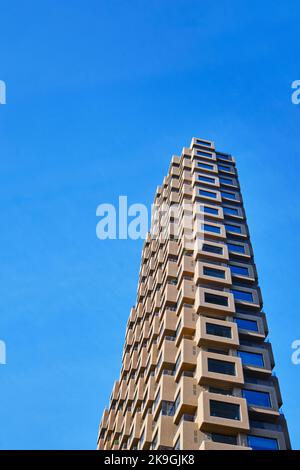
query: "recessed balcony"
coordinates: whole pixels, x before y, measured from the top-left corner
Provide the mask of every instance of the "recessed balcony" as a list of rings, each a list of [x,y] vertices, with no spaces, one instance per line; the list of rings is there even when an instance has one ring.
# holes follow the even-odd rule
[[[211,385],[228,387],[228,385],[237,386],[244,384],[243,370],[241,361],[239,357],[205,351],[200,351],[198,355],[197,362],[196,379],[199,384],[209,384]]]
[[[230,313],[235,313],[235,306],[233,294],[228,292],[216,290],[210,288],[202,287],[198,287],[196,291],[195,302],[195,310],[198,312],[210,312],[222,316],[226,316]]]
[[[200,393],[198,401],[198,411],[196,420],[201,431],[208,432],[230,432],[239,431],[244,432],[249,430],[249,423],[247,405],[246,401],[243,398],[221,395],[204,391]]]
[[[196,329],[196,333],[195,340],[197,345],[203,347],[212,347],[239,348],[239,338],[238,331],[236,323],[202,316],[199,316],[197,322]]]
[[[229,268],[225,266],[221,266],[208,263],[210,262],[197,261],[195,269],[195,280],[197,284],[214,284],[224,286],[230,286],[232,283],[231,273]]]

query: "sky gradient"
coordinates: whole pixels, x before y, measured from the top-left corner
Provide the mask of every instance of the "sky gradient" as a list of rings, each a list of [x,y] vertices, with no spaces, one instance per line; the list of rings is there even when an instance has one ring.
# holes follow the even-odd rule
[[[120,369],[126,322],[131,307],[135,302],[142,240],[99,241],[96,237],[96,207],[103,202],[117,203],[119,195],[127,195],[129,203],[151,204],[155,190],[167,172],[171,156],[190,144],[192,136],[215,140],[218,150],[232,153],[236,158],[276,363],[276,372],[279,378],[293,447],[300,449],[300,409],[299,405],[300,367],[291,363],[291,342],[300,338],[298,266],[300,262],[298,246],[300,225],[299,195],[300,150],[299,143],[300,107],[291,103],[291,83],[300,78],[299,37],[300,2],[258,1],[205,2],[198,0],[65,1],[55,2],[3,0],[1,4],[0,55],[0,80],[6,80],[8,104],[0,106],[0,194],[1,226],[0,338],[7,344],[7,365],[0,367],[0,449],[95,449],[99,419]]]

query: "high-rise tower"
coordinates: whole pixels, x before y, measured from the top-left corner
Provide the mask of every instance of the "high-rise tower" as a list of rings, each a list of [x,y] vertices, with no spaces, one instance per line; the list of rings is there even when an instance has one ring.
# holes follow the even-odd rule
[[[173,156],[168,175],[156,192],[155,203],[156,211],[151,230],[143,247],[136,305],[131,311],[127,326],[120,378],[114,385],[109,406],[103,413],[98,439],[98,449],[166,449],[195,450],[288,449],[290,445],[285,418],[280,410],[282,401],[277,377],[273,374],[274,360],[271,345],[267,340],[268,330],[265,314],[262,310],[262,300],[234,158],[229,154],[217,151],[213,142],[193,137],[190,148],[183,148],[181,157]]]

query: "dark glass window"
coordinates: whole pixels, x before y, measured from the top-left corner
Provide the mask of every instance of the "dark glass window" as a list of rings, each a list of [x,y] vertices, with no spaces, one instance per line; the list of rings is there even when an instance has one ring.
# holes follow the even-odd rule
[[[264,362],[263,355],[259,353],[255,353],[244,351],[238,351],[238,355],[239,355],[242,361],[243,365],[247,365],[259,367],[264,367]]]
[[[215,233],[219,233],[221,232],[221,228],[217,226],[207,224],[203,224],[202,228],[206,231]]]
[[[228,178],[220,177],[220,182],[226,184],[233,185],[233,180],[230,178]]]
[[[218,215],[218,211],[219,213],[218,209],[205,206],[202,206],[205,208],[203,209],[205,213],[214,214],[214,215]]]
[[[221,191],[222,196],[227,198],[235,200],[236,198],[236,197],[235,193],[225,192],[226,191]]]
[[[197,151],[197,155],[203,156],[205,157],[212,158],[212,154],[204,151],[198,150]]]
[[[199,174],[198,179],[201,181],[213,183],[215,183],[215,179],[213,178],[200,175]]]
[[[209,142],[207,142],[197,139],[197,143],[200,145],[208,147],[211,147],[211,143]]]
[[[240,245],[229,243],[227,243],[228,249],[233,252],[241,253],[245,253],[245,247],[244,245]]]
[[[217,196],[218,195],[214,192],[203,190],[200,189],[199,191],[199,195],[208,197],[212,198],[216,198]]]
[[[198,165],[199,167],[211,170],[213,170],[214,166],[213,168],[213,165],[203,163],[199,162],[198,161]]]
[[[209,387],[209,391],[212,393],[214,393],[224,395],[231,395],[233,394],[232,390],[226,389],[222,389],[215,387]]]
[[[231,328],[226,326],[210,323],[206,323],[206,333],[212,335],[223,337],[230,338],[232,337],[231,330]]]
[[[239,215],[239,213],[238,209],[227,207],[223,207],[223,210],[224,214],[231,215]]]
[[[258,326],[256,321],[245,319],[239,318],[235,318],[235,320],[239,329],[241,329],[253,331],[258,332]]]
[[[204,244],[203,245],[202,250],[208,252],[212,253],[221,254],[223,253],[223,249],[222,247],[218,247],[214,245]]]
[[[234,225],[230,224],[225,224],[225,227],[227,231],[229,231],[237,233],[241,233],[242,229],[241,231],[241,226]]]
[[[230,269],[233,274],[236,274],[244,276],[249,276],[249,271],[247,267],[238,266],[234,265],[230,265]]]
[[[271,407],[270,395],[266,392],[244,389],[242,392],[243,396],[246,400],[248,405],[252,405],[264,407],[269,408]]]
[[[205,302],[210,303],[216,304],[224,306],[228,306],[228,298],[224,296],[219,295],[205,292]]]
[[[219,170],[224,171],[231,171],[231,167],[226,165],[218,164],[218,166]]]
[[[236,420],[240,420],[240,405],[232,403],[218,401],[214,400],[210,400],[210,415],[213,416],[228,419]]]
[[[209,372],[213,372],[223,374],[234,376],[236,375],[235,371],[236,371],[235,367],[235,363],[233,362],[218,360],[219,359],[208,358],[208,370]]]
[[[218,278],[225,279],[225,271],[223,270],[212,268],[205,266],[204,266],[203,270],[203,274],[207,276],[210,276]]]
[[[231,291],[234,296],[234,297],[236,300],[240,300],[249,302],[253,302],[253,296],[251,292],[242,291],[240,290],[232,289]]]
[[[237,437],[235,436],[225,435],[217,433],[211,433],[211,438],[213,442],[224,443],[226,444],[237,445]]]
[[[174,446],[174,450],[180,450],[180,436],[179,436]]]
[[[215,155],[219,158],[221,158],[227,160],[232,160],[232,159],[231,155],[218,153]]]
[[[166,401],[163,400],[162,403],[161,414],[163,415],[170,416],[174,416],[175,411],[174,402]]]
[[[249,435],[247,436],[248,446],[250,447],[254,450],[278,450],[278,443],[277,439],[263,437],[259,436]]]

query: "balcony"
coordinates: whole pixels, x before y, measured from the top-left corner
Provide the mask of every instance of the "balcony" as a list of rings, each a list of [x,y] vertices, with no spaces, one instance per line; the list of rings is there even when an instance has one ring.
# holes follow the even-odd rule
[[[109,430],[107,431],[112,431],[114,430],[116,415],[116,411],[111,409],[109,413],[107,429]]]
[[[224,286],[230,286],[232,283],[231,273],[229,268],[225,266],[221,266],[213,264],[207,262],[197,261],[195,271],[195,279],[196,283],[202,285],[206,283],[209,284],[214,284]]]
[[[158,341],[158,348],[160,348],[162,343],[162,342],[166,336],[173,335],[175,334],[176,330],[177,317],[175,312],[169,310],[165,310],[163,318],[162,321],[160,325]]]
[[[252,450],[251,448],[244,446],[238,445],[234,445],[216,442],[214,442],[211,440],[206,440],[201,443],[200,450],[219,451],[235,451]]]
[[[205,219],[210,219],[218,221],[216,222],[222,221],[223,223],[224,219],[224,216],[222,206],[211,205],[210,203],[202,203],[198,202],[197,204],[194,204],[193,211],[193,217],[196,218],[204,220]]]
[[[177,354],[177,359],[178,363],[177,363],[176,367],[175,380],[178,381],[183,371],[193,371],[196,369],[197,361],[197,347],[194,341],[190,339],[183,338],[180,345],[179,349],[179,354]],[[178,361],[178,357],[180,360]]]
[[[145,386],[144,397],[144,406],[142,410],[142,418],[145,419],[145,417],[148,411],[148,409],[152,407],[152,404],[154,400],[156,388],[156,382],[154,376],[150,376]]]
[[[179,271],[178,269],[179,275],[178,273],[179,283],[181,277],[187,275],[192,276],[194,275],[195,263],[192,257],[191,256],[183,255],[181,261]]]
[[[222,316],[226,316],[230,313],[235,313],[235,306],[233,294],[228,292],[215,290],[210,288],[198,287],[196,291],[195,302],[195,308],[197,312],[210,312]]]
[[[249,430],[249,425],[247,405],[246,400],[238,397],[226,396],[204,391],[200,393],[198,401],[198,411],[196,420],[201,431],[206,432],[217,432],[217,433],[238,431],[245,432]],[[222,416],[222,417],[211,415],[211,403],[220,402],[220,408],[222,404],[235,406],[239,409],[239,418],[232,419],[227,417]]]
[[[199,186],[195,186],[193,189],[192,196],[192,203],[196,203],[200,201],[206,203],[216,203],[214,202],[221,204],[222,200],[220,191],[219,190],[211,189],[200,188]],[[204,192],[200,193],[199,190],[200,189],[206,192]],[[216,194],[215,196],[213,195]]]
[[[144,450],[148,450],[150,447],[152,440],[152,438],[153,416],[151,414],[147,414],[146,418],[145,419],[145,425],[141,433],[141,436],[139,445],[139,449]]]
[[[238,331],[236,323],[202,316],[197,319],[196,332],[195,340],[197,345],[203,347],[214,347],[239,348],[239,338]],[[214,332],[214,334],[210,333]]]
[[[124,420],[123,412],[120,409],[116,414],[116,418],[115,433],[118,434],[121,432],[122,427]]]
[[[197,380],[199,384],[208,384],[223,387],[221,386],[227,387],[230,385],[235,386],[239,386],[244,384],[243,370],[241,361],[239,357],[226,355],[204,351],[200,351],[197,360],[196,380]]]
[[[159,444],[158,448],[156,445],[155,449],[159,449],[161,447],[166,447],[173,448],[173,437],[177,428],[173,422],[173,416],[166,416],[160,415],[154,427],[153,431],[153,435],[155,439]]]
[[[119,399],[120,401],[124,401],[125,399],[126,394],[127,390],[127,382],[124,380],[122,380],[120,384],[120,390]]]
[[[174,341],[170,341],[166,339],[165,340],[162,346],[160,351],[158,354],[158,358],[156,370],[157,377],[160,377],[161,374],[163,369],[170,369],[174,367],[175,363],[175,358],[177,350]]]
[[[185,420],[183,416],[179,423],[177,431],[173,441],[173,447],[179,438],[179,444],[180,450],[199,450],[199,446],[201,441],[200,432],[196,423],[192,421]]]
[[[192,161],[196,159],[200,159],[208,163],[210,162],[215,163],[217,162],[216,154],[213,149],[208,148],[210,147],[201,148],[197,148],[193,147],[191,154]]]
[[[205,220],[204,222],[202,218],[196,218],[194,225],[194,232],[196,233],[196,237],[206,240],[209,239],[209,240],[226,241],[226,235],[225,228],[223,224]]]
[[[176,301],[178,304],[178,309],[183,303],[187,303],[194,304],[195,298],[196,287],[194,282],[193,280],[189,280],[183,279],[183,280],[179,288],[177,297]]]
[[[192,307],[183,306],[180,311],[176,328],[176,341],[175,343],[178,347],[183,337],[184,336],[193,336],[195,332],[198,316]]]
[[[181,376],[176,389],[175,394],[175,398],[178,403],[177,406],[174,417],[174,421],[177,425],[184,414],[190,415],[194,414],[197,408],[198,400],[198,388],[197,381],[193,377]]]
[[[196,239],[196,247],[195,247],[197,259],[201,258],[201,260],[205,259],[209,260],[213,260],[217,261],[226,262],[229,260],[228,247],[223,243],[218,242],[211,240],[205,240],[201,237]]]
[[[131,428],[130,432],[130,436],[129,449],[133,449],[136,445],[138,440],[139,440],[140,435],[141,419],[141,412],[140,414],[139,412],[135,414]]]
[[[162,311],[167,305],[173,304],[176,304],[177,294],[177,287],[174,285],[167,284],[165,290],[164,294],[161,300],[161,307]]]

